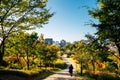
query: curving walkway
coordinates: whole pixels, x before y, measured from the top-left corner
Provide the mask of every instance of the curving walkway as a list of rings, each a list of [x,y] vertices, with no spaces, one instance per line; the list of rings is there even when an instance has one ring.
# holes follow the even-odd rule
[[[75,64],[68,59],[69,58],[63,57],[62,58],[66,63],[69,67],[70,64],[72,64],[74,68],[73,71],[73,76],[71,77],[68,71],[69,70],[67,66],[67,69],[61,70],[63,71],[57,72],[57,73],[50,76],[45,79],[42,80],[77,80],[75,79],[76,77],[76,71],[75,73],[76,68]]]

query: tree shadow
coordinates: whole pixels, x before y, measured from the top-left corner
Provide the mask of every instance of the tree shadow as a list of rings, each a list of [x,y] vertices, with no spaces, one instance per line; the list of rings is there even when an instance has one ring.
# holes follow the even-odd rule
[[[54,80],[74,80],[76,79],[66,78],[57,78]]]
[[[70,74],[68,73],[57,73],[57,74],[66,76],[70,76]]]

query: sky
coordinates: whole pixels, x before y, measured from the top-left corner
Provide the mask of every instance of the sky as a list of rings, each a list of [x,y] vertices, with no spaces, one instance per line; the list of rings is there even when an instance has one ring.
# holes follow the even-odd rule
[[[47,7],[49,10],[50,8],[50,12],[55,12],[54,16],[49,19],[49,23],[45,25],[43,25],[43,28],[38,29],[34,30],[39,34],[44,34],[44,38],[53,38],[54,41],[59,41],[64,39],[65,40],[68,42],[81,41],[79,40],[86,39],[84,34],[88,34],[88,33],[93,35],[96,31],[96,29],[95,28],[90,26],[91,25],[85,25],[90,22],[91,19],[95,20],[89,15],[88,14],[88,9],[85,7],[83,6],[87,6],[91,8],[90,9],[97,7],[96,3],[95,1],[97,0],[48,0]]]

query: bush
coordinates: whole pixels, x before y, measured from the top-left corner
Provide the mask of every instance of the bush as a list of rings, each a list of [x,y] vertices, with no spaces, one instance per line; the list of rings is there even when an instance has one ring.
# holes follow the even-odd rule
[[[36,80],[37,77],[37,80],[39,79],[41,80],[41,79],[44,79],[46,77],[54,73],[54,72],[46,69],[42,69],[42,70],[0,70],[0,76],[2,76],[2,79],[3,77],[5,78],[5,80],[8,80],[8,77],[5,77],[1,75],[5,75],[6,76],[7,75],[7,76],[11,76],[11,79],[9,79],[9,80],[16,80],[16,78],[14,76],[16,76],[22,78],[22,79],[19,80]],[[3,80],[4,80],[4,79]]]
[[[54,66],[57,68],[63,69],[67,68],[67,64],[61,64],[59,63]]]
[[[67,68],[67,65],[63,60],[59,59],[55,62],[55,67],[58,68],[63,69]]]
[[[120,77],[115,74],[116,73],[103,72],[99,72],[95,74],[90,72],[86,72],[86,76],[87,76],[93,79],[98,80],[120,80]]]
[[[2,66],[7,67],[8,65],[8,63],[7,62],[3,60],[0,64],[0,66]]]
[[[113,62],[107,62],[108,66],[107,65],[107,70],[109,70],[111,72],[115,72],[118,68],[117,64],[116,63],[112,61]]]

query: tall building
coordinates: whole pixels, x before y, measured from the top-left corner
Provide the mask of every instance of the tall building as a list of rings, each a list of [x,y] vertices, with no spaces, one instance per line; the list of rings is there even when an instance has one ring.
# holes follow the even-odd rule
[[[51,38],[46,38],[45,41],[46,44],[53,44],[53,39]]]
[[[60,44],[60,48],[61,47],[65,46],[67,42],[65,40],[61,40],[59,44]]]

